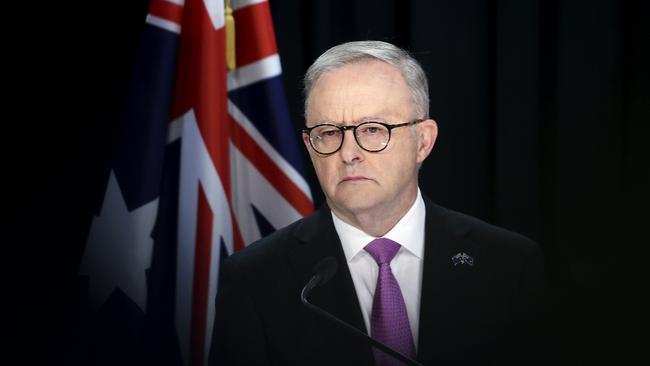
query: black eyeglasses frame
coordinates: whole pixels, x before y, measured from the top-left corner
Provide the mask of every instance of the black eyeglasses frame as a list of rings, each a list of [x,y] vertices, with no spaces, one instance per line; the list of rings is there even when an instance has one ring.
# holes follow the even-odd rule
[[[310,127],[305,127],[301,129],[301,133],[307,134],[310,145],[318,154],[326,156],[334,154],[340,150],[345,140],[345,132],[349,130],[353,130],[353,135],[358,146],[365,151],[373,153],[381,152],[389,145],[392,135],[392,130],[396,128],[413,125],[424,121],[427,119],[419,118],[421,119],[416,119],[406,122],[398,124],[391,124],[375,121],[366,121],[357,125],[337,125],[329,123],[323,123]],[[387,128],[389,134],[387,142],[381,149],[375,150],[370,150],[365,148],[360,144],[356,132],[357,128],[370,123],[379,124]],[[339,144],[338,148],[331,152],[327,153],[322,153],[314,146],[311,135],[311,131],[314,129],[323,126],[330,126],[338,129],[342,132],[340,144]]]

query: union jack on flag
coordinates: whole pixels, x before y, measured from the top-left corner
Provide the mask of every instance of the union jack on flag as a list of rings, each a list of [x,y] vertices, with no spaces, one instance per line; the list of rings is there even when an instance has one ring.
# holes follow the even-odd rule
[[[88,363],[110,363],[102,356],[123,364],[149,363],[206,365],[212,331],[219,264],[222,257],[310,213],[313,209],[310,189],[302,174],[298,138],[289,117],[281,79],[281,69],[268,2],[259,0],[151,0],[113,154],[104,197],[92,224],[79,272],[87,279],[88,295],[94,310],[88,333],[89,349],[80,357]],[[234,16],[236,68],[229,71],[226,62],[226,8]]]

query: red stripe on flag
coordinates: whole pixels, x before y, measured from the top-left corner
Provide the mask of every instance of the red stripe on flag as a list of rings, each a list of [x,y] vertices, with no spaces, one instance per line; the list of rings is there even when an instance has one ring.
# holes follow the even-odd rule
[[[183,6],[160,0],[152,0],[149,7],[149,14],[157,17],[162,18],[180,25],[182,21],[183,10]]]
[[[277,49],[271,15],[268,2],[264,2],[253,5],[244,7],[234,12],[236,29],[235,33],[236,37],[236,58],[237,66],[240,67],[258,61],[263,58],[273,55],[277,53]]]
[[[192,2],[188,1],[185,6],[186,10],[180,38],[179,55],[174,100],[172,108],[172,118],[175,119],[193,108],[201,136],[217,171],[227,197],[231,195],[230,167],[229,154],[229,137],[230,133],[227,121],[227,94],[225,42],[225,31],[223,27],[215,30],[204,3],[199,0]]]
[[[309,198],[275,163],[259,146],[251,136],[229,115],[230,122],[232,126],[232,142],[242,153],[287,201],[303,216],[309,215],[313,210],[313,203]]]
[[[201,366],[204,364],[207,321],[208,299],[210,272],[213,213],[210,208],[205,192],[198,182],[198,189],[199,191],[196,236],[194,259],[194,270],[192,294],[192,306],[190,340],[190,365],[195,366]]]

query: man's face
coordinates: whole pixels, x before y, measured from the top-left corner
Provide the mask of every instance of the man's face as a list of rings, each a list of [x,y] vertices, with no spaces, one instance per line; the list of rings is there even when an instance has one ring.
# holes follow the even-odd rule
[[[351,131],[346,131],[342,147],[337,153],[325,156],[317,153],[310,147],[307,135],[302,136],[308,150],[317,175],[330,207],[340,217],[348,221],[358,215],[367,214],[403,215],[413,202],[417,192],[417,166],[426,158],[432,146],[423,146],[420,140],[422,128],[430,133],[435,123],[429,120],[426,127],[401,127],[392,130],[392,136],[386,149],[376,153],[367,152],[358,146]],[[405,123],[421,116],[415,116],[415,110],[410,91],[399,70],[393,66],[383,62],[372,60],[347,65],[322,75],[316,82],[310,94],[306,116],[308,127],[323,123],[331,123],[339,125],[355,125],[367,121],[375,121],[391,124]]]

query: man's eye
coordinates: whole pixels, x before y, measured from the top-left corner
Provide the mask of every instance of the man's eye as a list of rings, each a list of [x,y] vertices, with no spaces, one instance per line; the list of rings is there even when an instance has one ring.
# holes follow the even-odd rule
[[[377,126],[371,126],[363,126],[362,130],[361,131],[362,134],[369,135],[377,134],[381,133],[383,129],[381,127]]]

